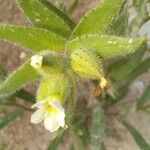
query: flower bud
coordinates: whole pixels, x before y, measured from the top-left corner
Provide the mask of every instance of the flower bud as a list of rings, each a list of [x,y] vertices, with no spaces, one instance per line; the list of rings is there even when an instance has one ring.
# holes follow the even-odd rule
[[[71,53],[70,58],[70,64],[73,71],[77,74],[83,77],[91,79],[98,79],[102,72],[102,66],[100,58],[98,62],[98,58],[94,55],[95,54],[86,50],[77,49],[76,51],[75,49],[75,51]]]
[[[73,51],[70,56],[70,65],[73,71],[80,76],[85,78],[92,79],[99,79],[101,80],[100,85],[102,89],[105,88],[105,87],[107,83],[106,79],[104,78],[104,74],[102,68],[102,62],[100,58],[98,58],[94,52],[82,49],[78,49],[74,51]]]
[[[35,55],[31,57],[31,63],[30,61],[31,66],[35,68],[40,75],[46,77],[44,76],[49,76],[50,74],[54,74],[59,73],[63,70],[65,66],[64,65],[64,59],[62,55],[59,55],[50,53],[46,53],[46,54],[39,55]]]
[[[42,79],[42,80],[38,89],[37,96],[37,100],[40,101],[38,100],[43,100],[47,98],[48,96],[51,99],[55,99],[53,98],[60,100],[58,101],[63,101],[66,97],[67,96],[69,91],[70,91],[70,87],[71,87],[69,78],[66,74],[60,73],[61,74],[50,75]]]
[[[40,69],[42,67],[43,57],[44,56],[39,55],[35,55],[31,57],[31,60],[30,65],[35,68],[38,69]]]

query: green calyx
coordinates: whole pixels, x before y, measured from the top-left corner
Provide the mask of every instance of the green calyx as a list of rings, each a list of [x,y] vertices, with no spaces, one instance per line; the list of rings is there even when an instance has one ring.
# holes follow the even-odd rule
[[[85,49],[78,49],[74,51],[73,51],[70,56],[70,65],[73,71],[80,76],[85,78],[92,79],[101,79],[102,75],[103,77],[102,63],[101,59],[97,57],[95,53],[93,51],[89,51]]]
[[[70,79],[66,74],[60,73],[59,74],[55,74],[44,77],[41,82],[37,92],[37,101],[44,100],[48,98],[52,99],[56,99],[62,102],[66,97],[66,96],[70,90]]]
[[[43,77],[49,76],[51,74],[55,74],[63,72],[66,68],[67,67],[66,64],[67,64],[66,61],[67,60],[64,56],[63,54],[59,54],[46,52],[45,53],[33,56],[31,59],[31,66],[35,68],[39,74]],[[35,61],[37,62],[32,62],[33,61],[33,57],[38,57],[36,56],[44,58],[42,59],[42,63],[40,59],[38,63],[38,60]],[[38,65],[40,64],[40,66],[36,66]]]

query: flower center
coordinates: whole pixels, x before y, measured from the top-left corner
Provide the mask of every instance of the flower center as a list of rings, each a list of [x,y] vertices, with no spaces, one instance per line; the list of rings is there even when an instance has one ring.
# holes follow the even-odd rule
[[[44,106],[45,110],[48,112],[56,112],[58,110],[56,108],[52,106],[48,103],[47,102]]]

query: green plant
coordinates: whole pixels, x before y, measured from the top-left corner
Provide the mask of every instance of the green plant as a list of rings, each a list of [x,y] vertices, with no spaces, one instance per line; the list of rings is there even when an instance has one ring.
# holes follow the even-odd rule
[[[143,61],[143,56],[147,49],[147,45],[146,38],[137,35],[139,29],[149,18],[146,7],[147,1],[140,1],[134,0],[133,5],[139,14],[137,16],[132,22],[128,22],[128,2],[121,0],[105,0],[83,17],[77,25],[66,13],[65,13],[46,0],[17,0],[19,6],[32,23],[32,27],[21,26],[4,24],[0,24],[0,39],[15,43],[31,50],[33,56],[26,61],[22,66],[7,77],[5,81],[0,84],[0,96],[3,100],[6,97],[10,102],[10,98],[20,97],[34,102],[34,97],[24,90],[20,90],[21,87],[28,82],[34,80],[39,80],[40,82],[36,98],[36,103],[31,107],[39,109],[31,116],[31,122],[36,124],[44,121],[44,127],[53,133],[55,138],[49,149],[57,149],[57,146],[61,140],[61,137],[65,130],[68,128],[74,132],[75,141],[72,145],[72,149],[86,149],[86,146],[90,143],[94,149],[103,149],[103,145],[102,142],[98,142],[104,134],[106,129],[105,117],[104,110],[115,103],[116,103],[126,94],[129,83],[140,74],[148,70],[150,66],[149,58]],[[77,87],[77,83],[79,78],[83,78],[84,82],[93,84],[95,88],[92,107],[90,109],[89,113],[85,113],[86,109],[83,108],[80,112],[80,114],[74,117],[74,113],[77,113],[76,91]],[[84,124],[88,116],[92,117],[94,123],[85,128]],[[72,8],[76,6],[72,6],[71,10],[68,12],[72,12]],[[9,102],[3,102],[6,104]]]

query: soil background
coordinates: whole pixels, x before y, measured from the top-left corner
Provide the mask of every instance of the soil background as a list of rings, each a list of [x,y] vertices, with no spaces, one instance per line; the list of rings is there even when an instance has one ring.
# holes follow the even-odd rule
[[[150,139],[150,127],[149,129],[150,122],[150,118],[149,114],[141,111],[137,112],[135,106],[138,97],[140,97],[143,92],[145,88],[150,82],[150,73],[146,73],[139,77],[130,85],[128,93],[124,100],[112,107],[108,111],[108,117],[107,121],[110,132],[107,138],[104,139],[104,143],[106,147],[106,150],[140,150],[131,136],[128,132],[110,113],[118,112],[127,120],[137,128],[143,136],[149,143]],[[0,150],[46,150],[51,138],[51,134],[40,125],[34,125],[30,123],[30,116],[32,112],[28,111],[25,111],[22,117],[19,118],[14,122],[10,124],[6,127],[0,131]],[[25,17],[19,9],[15,0],[0,0],[0,22],[5,23],[17,24],[30,26],[31,24]],[[11,72],[21,64],[20,56],[21,52],[26,51],[26,50],[15,45],[0,41],[0,62],[9,73]],[[87,11],[94,6],[100,1],[96,0],[81,0],[78,9],[74,12],[72,16],[76,21]],[[31,83],[26,87],[30,92],[35,93],[36,89],[36,83]],[[71,139],[66,137],[68,142],[67,144],[64,139],[64,141],[59,147],[60,150],[67,150],[68,144]],[[70,5],[70,1],[64,0],[65,5]],[[26,105],[30,107],[30,104],[26,104]]]

